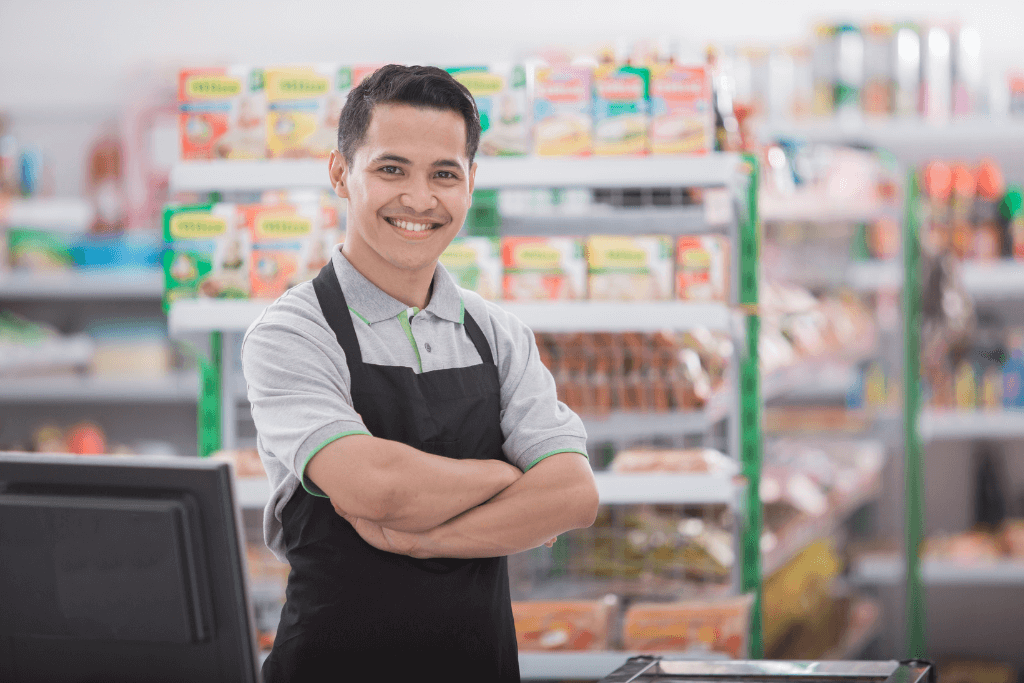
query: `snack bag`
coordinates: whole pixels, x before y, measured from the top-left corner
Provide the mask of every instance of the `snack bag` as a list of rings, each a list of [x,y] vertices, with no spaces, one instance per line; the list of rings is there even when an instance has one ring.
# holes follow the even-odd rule
[[[741,658],[745,652],[753,595],[742,595],[737,597],[672,603],[636,603],[626,611],[623,624],[623,649],[636,651],[715,652],[727,654],[734,658]]]
[[[563,65],[541,67],[536,70],[534,80],[534,137],[535,153],[542,156],[585,156],[591,153],[592,143],[591,70],[587,67]]]
[[[728,270],[728,242],[724,237],[713,235],[683,236],[678,239],[676,246],[676,297],[682,300],[712,302],[726,302],[729,291]]]
[[[499,299],[501,295],[503,267],[500,252],[500,246],[498,238],[482,237],[456,237],[438,259],[445,267],[459,286],[474,291],[489,300]]]
[[[673,267],[671,238],[667,236],[593,236],[588,238],[586,247],[589,272],[589,297],[595,300],[669,300],[673,298]]]
[[[650,73],[648,68],[610,65],[599,66],[594,73],[594,155],[630,155],[645,154],[648,149],[648,122],[650,87]]]
[[[351,82],[351,70],[328,64],[320,64],[315,66],[295,67],[275,67],[267,69],[265,75],[268,110],[266,129],[268,156],[272,158],[324,158],[336,147],[338,116]]]
[[[656,64],[651,66],[651,102],[650,149],[653,154],[703,154],[712,150],[714,142],[714,118],[711,97],[710,75],[705,65],[679,66],[672,64]]]
[[[612,622],[617,602],[613,595],[603,600],[518,601],[512,603],[518,648],[523,651],[580,651],[608,649]]]
[[[497,65],[490,67],[453,67],[446,70],[469,90],[476,102],[482,130],[479,148],[481,154],[487,156],[519,156],[528,154],[530,149],[528,118],[528,103],[525,68],[521,65]]]
[[[162,258],[165,278],[165,303],[185,298],[247,298],[249,294],[248,266],[250,245],[247,232],[238,229],[237,207],[229,202],[209,205],[170,206],[164,210],[164,238],[167,245]]]
[[[502,258],[505,269],[503,285],[504,298],[513,301],[557,300],[576,300],[586,298],[586,263],[582,239],[571,237],[510,237],[502,239]]]
[[[179,113],[180,155],[183,160],[210,159],[263,159],[266,155],[264,75],[262,70],[245,66],[233,66],[228,68],[185,69],[180,72],[178,93]]]
[[[311,256],[320,256],[311,252],[313,239],[319,231],[320,207],[315,203],[255,205],[243,207],[241,212],[252,239],[252,259],[250,269],[250,279],[251,291],[254,298],[274,299],[280,296],[289,288],[306,280],[312,271]],[[316,262],[322,267],[322,258],[315,258]]]

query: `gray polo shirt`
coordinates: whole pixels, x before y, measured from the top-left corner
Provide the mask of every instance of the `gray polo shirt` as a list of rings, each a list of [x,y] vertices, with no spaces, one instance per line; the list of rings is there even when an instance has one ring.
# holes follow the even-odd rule
[[[586,455],[586,433],[580,418],[557,399],[554,378],[541,362],[532,331],[515,316],[473,292],[458,287],[440,263],[435,270],[431,299],[425,309],[409,308],[372,284],[347,261],[336,245],[331,259],[346,298],[365,363],[408,367],[417,373],[439,369],[473,366],[482,362],[462,323],[467,310],[478,323],[490,347],[499,375],[503,452],[508,461],[525,471],[547,457],[560,452],[576,452]],[[242,363],[252,415],[257,429],[257,447],[273,491],[264,513],[264,531],[267,545],[281,561],[285,560],[281,518],[283,508],[301,484],[311,494],[324,495],[303,473],[308,462],[324,446],[347,435],[369,433],[353,406],[350,391],[351,378],[344,353],[322,313],[311,282],[292,287],[265,310],[246,332],[242,347]]]

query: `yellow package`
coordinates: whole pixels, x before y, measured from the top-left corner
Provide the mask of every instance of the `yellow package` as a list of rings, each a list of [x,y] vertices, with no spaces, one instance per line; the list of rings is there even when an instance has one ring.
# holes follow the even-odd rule
[[[676,243],[676,295],[680,300],[711,302],[709,301],[726,302],[729,292],[729,250],[729,243],[725,237],[714,235],[681,236]]]
[[[455,238],[439,258],[440,263],[445,267],[459,286],[477,293],[485,299],[494,300],[501,298],[503,267],[500,252],[499,238],[483,237]]]
[[[646,68],[627,65],[622,66],[610,64],[598,67],[594,74],[594,155],[635,155],[646,154],[648,147],[648,115],[650,72]]]
[[[671,64],[656,64],[651,67],[651,113],[650,142],[652,154],[706,153],[713,150],[714,120],[711,98],[711,85],[707,67],[702,65],[682,66]]]
[[[559,65],[536,68],[534,79],[534,137],[535,153],[544,156],[585,156],[590,154],[592,149],[591,69],[581,66]]]
[[[167,246],[162,256],[165,284],[165,302],[170,303],[180,299],[201,298],[246,298],[249,294],[249,276],[248,271],[250,243],[247,232],[239,228],[236,205],[229,203],[202,205],[168,205],[164,211],[164,238]]]
[[[587,239],[587,252],[590,298],[594,300],[668,300],[673,298],[673,268],[672,239],[667,236],[593,236]]]
[[[249,269],[251,293],[254,298],[275,299],[283,294],[287,289],[308,279],[313,238],[317,234],[321,210],[316,203],[298,204],[254,205],[243,207],[241,211],[252,240],[252,261]]]
[[[287,158],[326,157],[337,145],[337,113],[340,109],[343,96],[338,86],[340,81],[346,87],[351,79],[351,71],[328,64],[297,67],[275,67],[265,70],[265,87],[268,110],[267,121],[267,151],[270,158]]]

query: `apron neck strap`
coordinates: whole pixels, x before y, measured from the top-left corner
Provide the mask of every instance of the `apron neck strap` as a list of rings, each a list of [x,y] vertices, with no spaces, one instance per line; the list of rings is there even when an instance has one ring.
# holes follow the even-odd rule
[[[494,365],[494,362],[490,347],[482,331],[475,320],[468,311],[464,311],[464,327],[482,360],[485,365]]]
[[[335,335],[346,356],[351,375],[355,376],[362,366],[362,356],[345,297],[336,274],[333,261],[329,261],[313,280],[313,286],[320,306],[325,318]]]

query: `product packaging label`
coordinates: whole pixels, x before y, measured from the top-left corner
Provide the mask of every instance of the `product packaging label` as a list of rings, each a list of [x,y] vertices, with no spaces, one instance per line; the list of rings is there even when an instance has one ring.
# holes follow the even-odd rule
[[[326,157],[337,144],[337,115],[343,103],[345,94],[338,89],[339,84],[349,85],[351,78],[351,69],[330,64],[297,67],[273,67],[266,70],[266,94],[268,105],[266,132],[268,155],[272,158]]]
[[[165,283],[165,298],[168,303],[182,298],[247,298],[249,294],[248,267],[250,243],[247,233],[238,229],[237,208],[233,203],[220,203],[212,205],[172,206],[164,210],[164,236],[166,247],[163,256]]]
[[[501,298],[503,265],[500,253],[500,243],[497,238],[483,237],[463,237],[454,239],[438,260],[445,267],[459,286],[477,293],[485,299],[494,300]]]
[[[565,237],[510,237],[502,239],[502,258],[505,269],[503,292],[506,300],[573,300],[586,298],[586,278],[587,268],[583,241],[579,238]]]
[[[651,106],[650,147],[653,154],[703,154],[712,150],[714,142],[714,121],[709,73],[705,66],[678,66],[670,64],[659,64],[651,67]]]
[[[529,116],[529,104],[526,85],[526,71],[522,65],[499,65],[488,67],[452,67],[447,70],[470,91],[476,102],[482,130],[479,150],[483,156],[520,156],[530,153]]]
[[[539,67],[534,74],[534,145],[536,154],[544,156],[586,156],[592,152],[592,121],[591,90],[592,72],[589,68],[570,66]]]
[[[261,69],[240,65],[226,68],[188,69],[180,71],[178,88],[180,156],[184,160],[207,159],[258,159],[266,156],[266,103],[264,91],[264,75]]]
[[[595,300],[668,300],[673,298],[673,268],[672,239],[667,236],[593,236],[587,239],[586,249],[589,269],[589,297]]]
[[[728,279],[728,242],[724,237],[713,235],[679,237],[676,246],[676,297],[683,300],[709,302],[713,301],[726,302],[729,288]]]
[[[648,145],[647,137],[650,89],[650,71],[646,68],[627,66],[604,65],[597,68],[594,75],[594,153],[601,155],[634,155],[647,153]]]
[[[249,272],[251,293],[254,298],[275,299],[283,294],[289,288],[309,279],[323,263],[323,254],[313,254],[314,239],[320,231],[319,223],[322,213],[318,203],[308,202],[300,204],[253,205],[242,208],[241,213],[252,240],[252,254]]]

